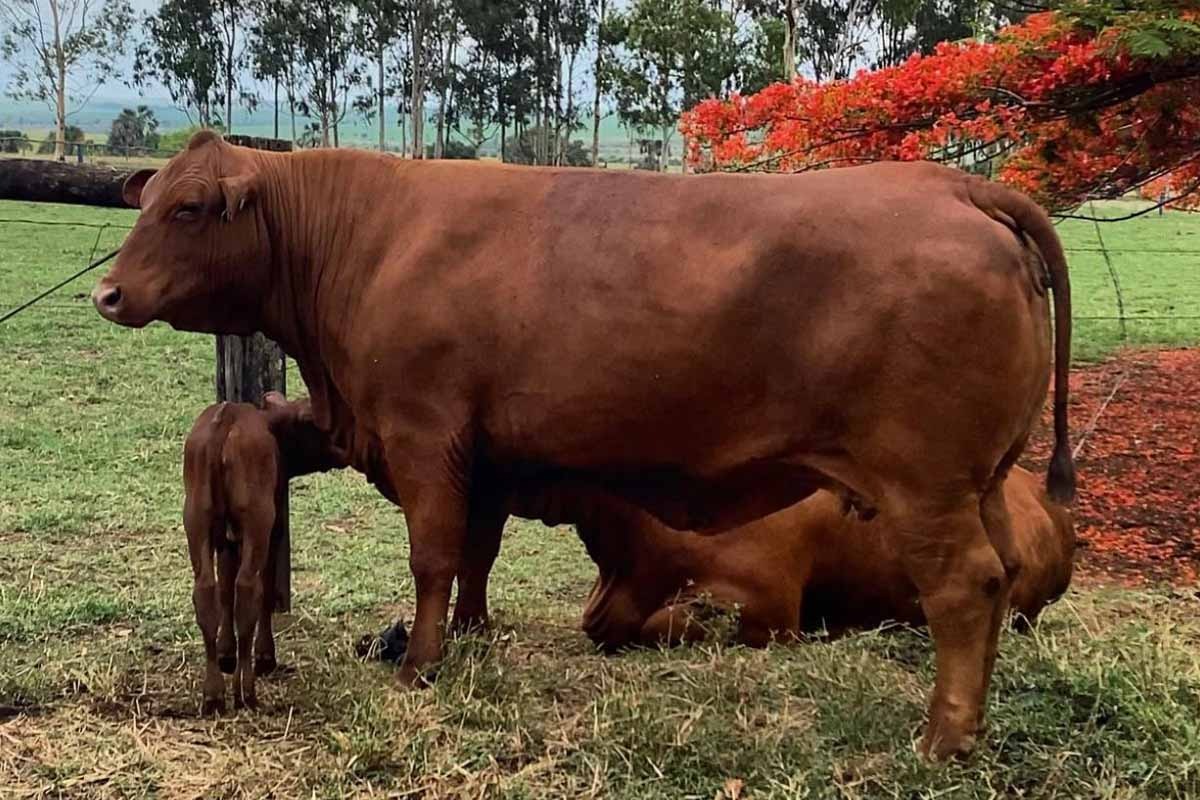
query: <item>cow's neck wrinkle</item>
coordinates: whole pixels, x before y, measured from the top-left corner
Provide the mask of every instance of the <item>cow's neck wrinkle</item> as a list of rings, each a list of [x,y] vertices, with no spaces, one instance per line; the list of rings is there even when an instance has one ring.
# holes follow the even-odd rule
[[[352,435],[355,424],[353,413],[330,369],[329,356],[345,350],[348,327],[356,316],[350,304],[378,265],[359,263],[350,256],[356,237],[356,215],[352,208],[354,187],[375,182],[388,172],[369,159],[329,157],[318,159],[302,153],[262,161],[263,180],[260,185],[260,206],[270,253],[272,289],[263,306],[263,330],[296,359],[309,392],[317,425],[342,440]],[[362,175],[364,164],[375,168]]]

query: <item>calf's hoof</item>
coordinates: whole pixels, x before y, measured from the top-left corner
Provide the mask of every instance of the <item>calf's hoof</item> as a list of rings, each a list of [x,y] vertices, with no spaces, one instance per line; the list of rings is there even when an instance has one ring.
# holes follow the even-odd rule
[[[218,663],[219,667],[223,673],[232,675],[235,672],[237,664],[237,660],[235,655],[222,655],[218,657]]]
[[[260,655],[255,658],[254,666],[255,676],[262,676],[268,675],[275,671],[277,667],[277,662],[274,655]]]
[[[219,716],[225,712],[225,701],[223,697],[205,697],[202,702],[201,711],[201,716]]]

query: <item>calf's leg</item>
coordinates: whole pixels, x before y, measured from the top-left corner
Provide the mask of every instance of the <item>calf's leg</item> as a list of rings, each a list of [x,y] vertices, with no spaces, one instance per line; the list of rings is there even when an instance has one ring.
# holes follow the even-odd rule
[[[254,672],[256,676],[264,676],[274,671],[277,665],[273,628],[273,613],[276,606],[274,579],[278,557],[277,532],[273,530],[266,560],[266,564],[261,577],[262,598],[254,645]]]
[[[218,665],[218,654],[217,639],[221,613],[218,595],[211,535],[216,526],[210,513],[202,511],[190,496],[185,503],[184,523],[194,578],[193,602],[197,623],[200,629],[205,649],[205,671],[201,710],[204,715],[223,712],[225,705],[225,687],[223,675]]]
[[[235,612],[237,631],[237,665],[233,682],[235,707],[257,708],[254,664],[251,656],[255,638],[255,630],[265,606],[264,578],[274,514],[273,502],[260,499],[255,505],[241,509],[238,515],[241,523],[241,557],[236,579]]]
[[[234,615],[235,589],[239,560],[240,544],[224,539],[224,531],[219,531],[222,537],[217,554],[217,568],[221,618],[217,648],[220,668],[225,674],[234,674],[237,666],[236,653],[237,647]]]
[[[971,497],[950,510],[920,511],[910,505],[895,526],[902,563],[917,589],[935,646],[937,671],[927,727],[919,747],[922,753],[936,761],[972,751],[981,723],[988,685],[989,664],[993,663],[1008,584],[1005,569],[984,527],[977,498]]]

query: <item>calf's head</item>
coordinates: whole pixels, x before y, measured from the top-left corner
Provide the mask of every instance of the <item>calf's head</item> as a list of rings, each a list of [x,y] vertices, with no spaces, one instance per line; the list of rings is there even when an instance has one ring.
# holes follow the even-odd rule
[[[269,428],[276,438],[284,463],[285,473],[289,479],[303,475],[343,468],[348,465],[348,456],[335,446],[328,435],[317,426],[312,411],[311,402],[307,399],[288,401],[280,392],[266,392],[263,401],[263,407],[267,417]]]
[[[173,157],[161,171],[141,170],[126,179],[123,191],[125,202],[142,210],[109,273],[98,282],[91,296],[98,311],[106,319],[129,327],[141,327],[154,320],[166,321],[177,329],[215,333],[246,334],[258,328],[264,294],[269,283],[268,265],[270,261],[262,215],[255,210],[259,187],[261,161],[253,152],[226,144],[217,134],[205,131],[195,135],[184,151]]]

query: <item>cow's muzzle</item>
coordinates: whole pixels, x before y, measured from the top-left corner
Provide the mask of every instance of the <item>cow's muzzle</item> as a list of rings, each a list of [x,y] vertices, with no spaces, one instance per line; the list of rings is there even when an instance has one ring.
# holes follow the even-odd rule
[[[94,305],[101,316],[110,321],[118,323],[124,323],[123,314],[125,297],[120,287],[110,282],[106,278],[98,282],[91,295]]]

